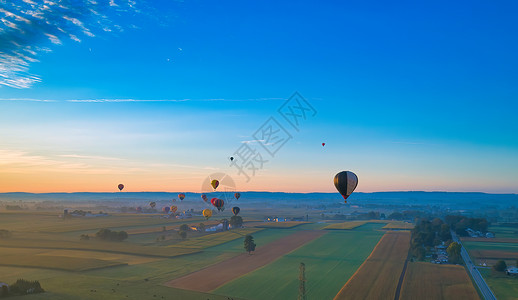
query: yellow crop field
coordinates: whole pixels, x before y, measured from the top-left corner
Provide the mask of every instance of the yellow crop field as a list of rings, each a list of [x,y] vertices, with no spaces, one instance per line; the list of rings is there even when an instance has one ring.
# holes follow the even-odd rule
[[[403,269],[405,260],[406,260],[410,241],[410,233],[405,231],[398,231],[396,232],[387,232],[382,238],[371,254],[335,297],[335,299],[390,299],[394,298],[400,275]]]
[[[71,271],[82,271],[117,266],[127,264],[121,262],[89,258],[69,257],[62,256],[40,255],[8,254],[10,255],[0,255],[0,265],[5,266],[27,267],[51,269]]]
[[[365,224],[368,222],[366,221],[348,221],[350,222],[336,223],[328,225],[322,229],[327,229],[346,230],[350,230]]]
[[[113,261],[121,262],[130,265],[132,265],[153,262],[154,261],[160,260],[160,258],[124,254],[104,252],[91,251],[73,250],[49,250],[38,255],[45,256],[50,256],[71,257],[80,258],[97,259]]]
[[[438,300],[443,299],[447,300],[470,299],[480,299],[478,294],[473,285],[464,267],[453,265],[439,265],[421,262],[415,262],[410,264],[409,262],[402,287],[400,299],[423,299]]]

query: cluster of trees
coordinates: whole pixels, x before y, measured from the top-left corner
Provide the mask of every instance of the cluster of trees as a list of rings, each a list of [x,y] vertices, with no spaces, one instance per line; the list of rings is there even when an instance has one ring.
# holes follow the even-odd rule
[[[189,226],[186,224],[182,224],[179,229],[178,233],[182,239],[186,239],[187,237],[187,231],[189,230]]]
[[[19,205],[6,205],[5,208],[7,210],[23,210],[23,208]]]
[[[440,245],[443,241],[447,241],[451,239],[450,228],[447,224],[445,224],[440,218],[436,218],[431,221],[424,219],[419,220],[414,228],[411,232],[411,244],[410,251],[411,255],[415,257],[419,260],[424,260],[426,254],[426,250],[437,245]]]
[[[243,224],[243,220],[241,216],[237,216],[236,215],[232,216],[229,222],[230,225],[234,228],[241,228]]]
[[[127,239],[128,235],[125,231],[111,231],[113,230],[103,228],[99,230],[96,234],[96,238],[106,241],[115,241],[119,242],[124,240]]]
[[[0,291],[0,297],[3,297],[19,295],[24,295],[36,293],[40,293],[45,292],[38,281],[30,281],[22,279],[18,279],[17,281],[8,288],[4,285]]]
[[[9,231],[4,229],[0,229],[0,238],[8,238],[12,236],[12,233]]]
[[[493,267],[494,270],[500,272],[504,272],[507,268],[508,267],[506,262],[503,260],[498,260]],[[517,259],[515,264],[517,268],[518,266],[518,259]]]
[[[463,216],[453,215],[449,215],[445,217],[445,222],[460,236],[468,236],[466,229],[471,228],[472,230],[479,231],[483,233],[487,232],[487,230],[490,224],[485,218],[472,218]]]
[[[450,243],[447,249],[448,257],[449,262],[452,263],[458,264],[462,263],[461,252],[462,247],[459,243],[455,242],[451,242],[453,243]]]

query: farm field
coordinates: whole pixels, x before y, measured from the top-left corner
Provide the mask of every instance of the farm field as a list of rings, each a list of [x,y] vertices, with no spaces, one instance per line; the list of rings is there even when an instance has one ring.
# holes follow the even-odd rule
[[[322,231],[298,231],[281,239],[257,248],[253,255],[249,255],[248,253],[244,253],[231,259],[227,260],[186,276],[170,281],[165,285],[169,286],[184,289],[206,292],[213,290],[229,281],[246,274],[269,263],[288,252],[293,250],[325,233]],[[212,275],[217,274],[217,276]]]
[[[383,234],[380,230],[383,224],[367,224],[354,230],[337,230],[329,231],[324,235],[285,255],[272,263],[228,283],[211,292],[232,297],[239,297],[247,299],[295,299],[297,295],[299,280],[298,282],[299,264],[304,261],[306,268],[306,289],[308,299],[332,299],[340,289],[369,255]]]
[[[440,265],[422,262],[409,262],[407,268],[401,291],[400,299],[403,300],[417,299],[444,300],[473,299],[480,299],[478,294],[471,280],[464,267],[455,265]]]
[[[401,221],[392,221],[383,227],[383,229],[404,230],[410,230],[414,228],[414,224]]]
[[[410,233],[399,231],[397,232],[387,232],[378,243],[371,254],[354,275],[343,287],[334,299],[391,299],[394,297],[400,276],[408,253],[410,238]]]
[[[167,247],[180,248],[188,248],[201,249],[211,247],[231,241],[262,230],[264,230],[260,228],[244,228],[240,229],[234,229],[234,230],[210,234],[195,238],[190,239]]]
[[[385,229],[406,230],[414,229],[414,224],[401,221],[369,220],[363,221],[352,221],[330,224],[323,228],[325,229],[338,230],[347,230],[354,229],[360,226],[370,223],[383,224],[387,224],[381,228]]]
[[[262,228],[292,228],[301,225],[310,223],[309,222],[289,221],[285,221],[287,222],[271,222],[255,225],[255,227]]]
[[[486,282],[489,286],[495,295],[499,300],[513,300],[517,299],[518,291],[518,278],[514,277],[510,277],[502,273],[497,274],[489,268],[479,268],[480,273],[482,274]]]

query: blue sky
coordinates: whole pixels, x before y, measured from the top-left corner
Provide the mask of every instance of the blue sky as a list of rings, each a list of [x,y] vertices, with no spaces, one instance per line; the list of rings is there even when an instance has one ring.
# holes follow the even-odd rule
[[[358,191],[417,190],[478,191],[505,193],[518,193],[517,84],[518,45],[516,16],[518,5],[511,1],[489,3],[478,1],[413,3],[409,2],[387,3],[383,1],[324,2],[310,1],[285,2],[201,1],[101,1],[97,4],[76,0],[66,9],[20,1],[0,6],[3,23],[0,27],[0,149],[0,191],[110,191],[123,181],[128,190],[195,191],[210,172],[231,173],[241,190],[301,191],[334,191],[331,178],[340,170],[354,170],[360,180]],[[262,125],[297,90],[301,93],[318,113],[304,121],[298,132],[287,126],[293,138],[248,182],[229,165],[228,157]]]

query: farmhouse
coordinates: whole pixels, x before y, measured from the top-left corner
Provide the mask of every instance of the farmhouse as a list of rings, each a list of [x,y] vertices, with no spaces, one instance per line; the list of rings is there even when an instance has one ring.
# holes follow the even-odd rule
[[[518,275],[518,267],[510,267],[506,269],[506,274],[509,275]]]

